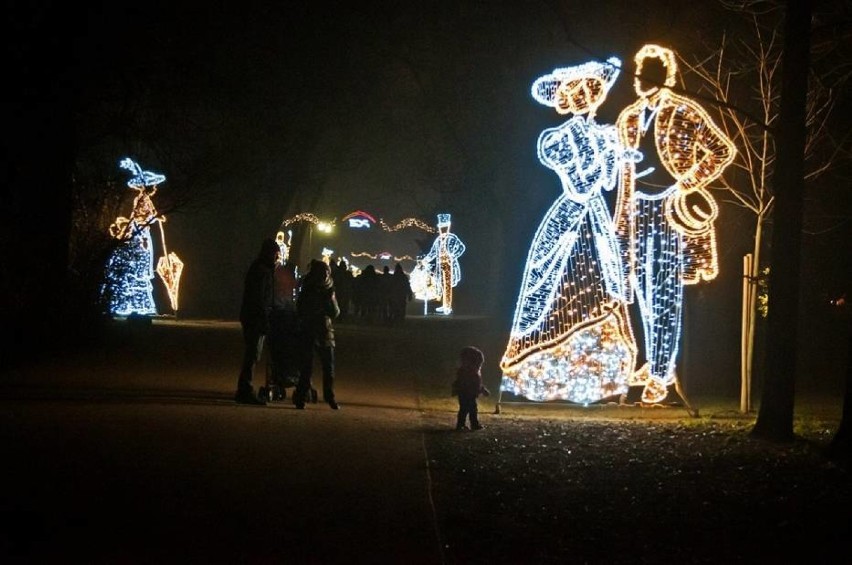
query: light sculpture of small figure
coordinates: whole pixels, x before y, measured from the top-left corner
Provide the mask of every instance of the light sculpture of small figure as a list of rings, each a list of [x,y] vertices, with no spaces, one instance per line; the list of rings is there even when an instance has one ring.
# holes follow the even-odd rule
[[[619,143],[615,126],[598,124],[593,118],[619,74],[621,61],[614,57],[604,62],[595,61],[556,70],[537,79],[532,86],[532,97],[540,103],[555,108],[560,115],[574,114],[560,126],[544,130],[538,140],[538,155],[542,164],[556,172],[561,182],[562,192],[546,213],[531,243],[507,348],[501,361],[503,376],[501,390],[536,401],[561,400],[587,404],[612,396],[625,394],[636,362],[636,347],[624,304],[625,285],[620,250],[604,192],[615,189],[622,161],[639,159],[636,151],[625,151]]]
[[[276,242],[279,246],[281,253],[281,263],[287,263],[291,246],[293,233],[292,230],[287,230],[286,235],[284,231],[278,231],[276,235]]]
[[[458,259],[464,252],[466,248],[464,244],[455,234],[450,231],[451,223],[451,214],[438,214],[437,219],[438,234],[430,250],[424,257],[424,261],[432,266],[432,270],[435,280],[440,282],[440,297],[442,301],[442,306],[436,308],[436,312],[448,315],[452,313],[452,290],[461,281],[461,271]]]
[[[622,146],[640,151],[648,161],[655,160],[662,166],[657,179],[651,175],[656,169],[645,163],[644,170],[637,173],[635,161],[622,161],[621,189],[615,219],[626,268],[626,298],[637,303],[644,335],[644,364],[632,378],[631,385],[644,385],[641,401],[655,404],[665,399],[670,385],[677,385],[675,365],[681,335],[683,286],[716,278],[718,268],[714,221],[719,209],[707,188],[735,158],[736,148],[697,102],[672,91],[677,77],[676,55],[672,50],[655,45],[645,45],[636,53],[634,86],[638,99],[623,110],[616,121]]]
[[[423,301],[424,311],[424,317],[428,312],[428,302],[431,300],[436,300],[440,298],[440,288],[431,269],[423,257],[417,257],[416,265],[409,276],[410,285],[416,299]]]

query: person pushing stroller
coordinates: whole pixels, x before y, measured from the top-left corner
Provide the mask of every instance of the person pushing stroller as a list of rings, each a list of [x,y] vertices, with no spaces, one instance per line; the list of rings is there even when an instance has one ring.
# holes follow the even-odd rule
[[[296,305],[298,282],[295,264],[281,261],[274,270],[273,287],[273,306],[270,314],[269,341],[270,355],[266,386],[261,392],[261,396],[267,396],[270,401],[286,398],[286,388],[296,386],[298,379],[298,346],[299,326]]]

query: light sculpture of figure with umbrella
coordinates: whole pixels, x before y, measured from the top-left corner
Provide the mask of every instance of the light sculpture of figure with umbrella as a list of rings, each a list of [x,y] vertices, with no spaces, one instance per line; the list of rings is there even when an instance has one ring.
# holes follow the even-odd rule
[[[165,175],[143,170],[133,159],[125,158],[120,163],[121,168],[129,170],[133,175],[127,183],[128,187],[138,192],[129,218],[121,216],[110,226],[110,233],[119,243],[107,265],[107,282],[110,312],[117,315],[154,315],[158,314],[153,295],[154,261],[154,246],[150,227],[155,223],[159,225],[163,254],[159,259],[156,270],[166,286],[172,309],[176,312],[178,308],[179,283],[184,264],[175,253],[167,250],[163,226],[166,218],[158,213],[152,199],[161,183],[166,179]]]

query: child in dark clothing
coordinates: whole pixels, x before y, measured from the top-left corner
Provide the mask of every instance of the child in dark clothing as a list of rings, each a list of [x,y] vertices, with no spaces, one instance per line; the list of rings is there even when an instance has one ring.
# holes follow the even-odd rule
[[[478,412],[477,399],[480,395],[489,396],[490,392],[483,384],[481,373],[481,369],[484,362],[484,353],[479,349],[472,346],[465,346],[460,353],[460,365],[457,371],[455,380],[452,385],[453,394],[458,397],[459,407],[456,430],[466,430],[465,421],[469,418],[471,429],[476,430],[483,429],[478,420]]]

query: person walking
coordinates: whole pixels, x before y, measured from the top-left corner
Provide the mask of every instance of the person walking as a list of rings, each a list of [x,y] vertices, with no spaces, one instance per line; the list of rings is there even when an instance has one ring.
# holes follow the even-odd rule
[[[323,400],[334,410],[340,409],[334,394],[335,342],[333,322],[341,313],[336,298],[329,265],[322,261],[312,260],[309,270],[302,282],[297,299],[297,310],[302,333],[302,364],[294,400],[297,409],[304,409],[307,396],[310,390],[314,358],[314,353],[318,354],[323,374]]]
[[[389,321],[391,325],[397,325],[401,324],[405,321],[406,313],[406,309],[408,302],[414,299],[414,294],[412,290],[409,278],[400,263],[396,263],[394,271],[391,276],[391,280],[389,302]]]
[[[264,405],[265,401],[257,397],[252,385],[253,371],[262,354],[265,338],[269,331],[270,315],[273,307],[274,269],[280,258],[280,247],[274,239],[268,238],[263,240],[258,256],[252,262],[245,275],[243,296],[241,305],[240,318],[244,343],[244,350],[241,369],[238,379],[235,401],[243,404]]]
[[[347,319],[350,312],[350,305],[352,301],[352,297],[354,277],[345,258],[341,257],[337,263],[336,267],[332,265],[332,277],[335,288],[335,292],[341,312],[338,320],[343,321]]]
[[[465,346],[460,353],[460,364],[457,370],[456,377],[452,385],[453,394],[458,398],[459,408],[457,416],[456,430],[479,430],[483,428],[478,419],[478,409],[477,398],[481,395],[490,397],[490,391],[484,386],[481,373],[481,369],[484,362],[484,355],[481,350],[473,346]],[[469,418],[470,428],[467,428],[465,424]]]

